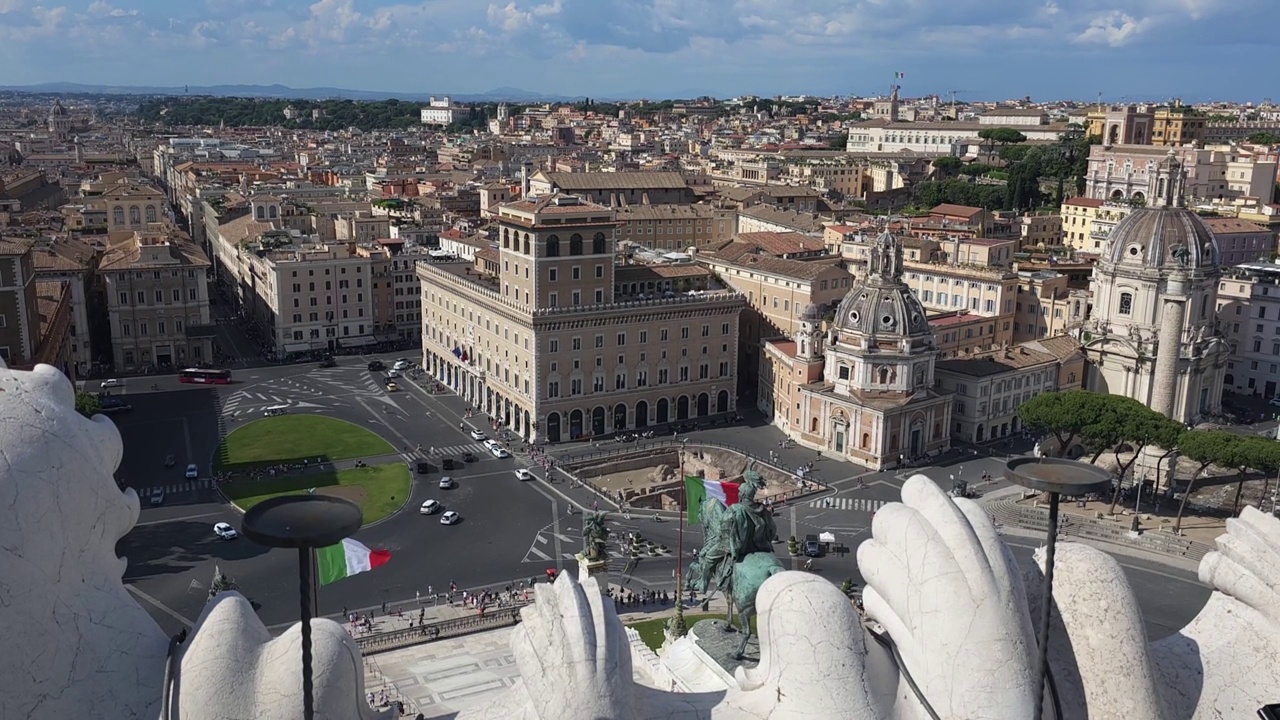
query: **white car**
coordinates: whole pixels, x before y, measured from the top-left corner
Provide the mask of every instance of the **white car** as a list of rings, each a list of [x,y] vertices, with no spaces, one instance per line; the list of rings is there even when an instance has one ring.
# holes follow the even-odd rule
[[[469,434],[472,439],[478,441],[483,441],[487,439],[487,435],[483,432],[478,430],[471,430]]]
[[[521,468],[514,471],[514,473],[518,480],[527,481],[537,479],[528,469]]]
[[[199,475],[198,466],[193,463],[187,466],[184,475],[186,479],[197,479]]]
[[[454,511],[446,511],[441,518],[440,523],[446,525],[451,525],[457,523],[460,519],[460,515]]]
[[[117,387],[121,385],[121,381],[118,379],[106,379],[101,382],[100,385],[101,388],[108,388]]]
[[[511,457],[511,453],[507,450],[499,445],[496,445],[490,448],[490,453],[496,458],[503,459]]]
[[[1280,406],[1280,395],[1269,400],[1269,404],[1276,406]]]
[[[454,481],[451,476],[444,476],[439,479],[438,487],[441,489],[452,489],[455,485]]]
[[[500,447],[500,443],[496,440],[487,438],[480,443],[487,449],[491,450],[496,447]]]
[[[401,375],[399,371],[393,369],[393,370],[387,372],[385,377],[389,380],[401,378]]]
[[[238,533],[232,526],[225,522],[219,522],[214,525],[213,530],[218,537],[224,540],[232,540],[238,538]]]
[[[442,509],[442,507],[440,503],[433,499],[428,499],[422,503],[420,510],[420,514],[428,515],[433,514]]]
[[[393,370],[400,371],[405,370],[411,367],[413,363],[407,359],[398,359],[393,365]]]

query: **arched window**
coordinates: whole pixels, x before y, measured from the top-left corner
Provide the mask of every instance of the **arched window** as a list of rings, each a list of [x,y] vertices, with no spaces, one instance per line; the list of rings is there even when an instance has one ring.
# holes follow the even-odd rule
[[[1118,313],[1127,316],[1132,314],[1133,294],[1126,292],[1120,294],[1119,300]]]
[[[606,253],[606,236],[602,233],[597,232],[594,236],[593,240],[592,253],[595,254],[602,254]]]
[[[157,216],[156,207],[153,205],[148,205],[145,209],[145,214],[147,223],[157,223]]]
[[[264,220],[266,219],[264,206],[258,205],[255,210],[256,220]]]
[[[268,209],[269,219],[278,219],[278,209],[275,205],[271,205]]]
[[[548,235],[546,242],[546,253],[547,257],[560,257],[560,241],[557,235]]]
[[[810,433],[818,433],[818,422],[819,422],[817,418],[811,418],[811,428]]]
[[[583,254],[583,237],[579,234],[576,233],[571,236],[569,243],[569,256],[579,256]]]
[[[141,224],[141,214],[139,206],[130,206],[129,211],[129,219],[131,225],[137,225]]]
[[[120,206],[116,206],[113,210],[113,225],[120,226],[125,224],[125,213],[124,208]]]
[[[505,228],[502,231],[502,245],[503,249],[511,249],[509,230]]]
[[[523,252],[525,255],[529,255],[531,250],[531,244],[527,234],[523,242]]]
[[[889,380],[889,369],[886,367],[881,367],[879,370],[879,380],[880,384],[888,384]]]
[[[863,433],[861,440],[861,448],[865,449],[869,449],[870,441],[870,437],[869,433]]]

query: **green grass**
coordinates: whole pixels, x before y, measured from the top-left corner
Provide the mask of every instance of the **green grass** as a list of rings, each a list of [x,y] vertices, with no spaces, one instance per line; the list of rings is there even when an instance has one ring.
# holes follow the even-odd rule
[[[309,473],[302,475],[260,480],[240,480],[227,483],[222,486],[223,491],[237,506],[246,511],[255,505],[275,496],[306,494],[310,488],[317,488],[317,493],[341,496],[354,502],[362,508],[364,525],[387,517],[403,506],[409,496],[411,484],[411,475],[408,467],[400,462],[324,473]]]
[[[629,624],[627,626],[637,631],[642,641],[649,647],[655,651],[659,650],[665,641],[665,628],[669,617],[663,617]],[[724,613],[685,613],[686,627],[692,628],[696,622],[706,619],[724,619]],[[751,624],[752,632],[756,634],[756,617],[752,616]],[[621,608],[622,612],[626,612],[627,608]],[[737,622],[736,616],[733,622]]]
[[[330,461],[392,454],[396,452],[391,444],[366,429],[352,423],[322,416],[298,414],[264,418],[246,424],[227,435],[219,447],[214,469],[219,471],[240,469],[283,462],[298,462],[308,457],[313,463],[317,457]]]

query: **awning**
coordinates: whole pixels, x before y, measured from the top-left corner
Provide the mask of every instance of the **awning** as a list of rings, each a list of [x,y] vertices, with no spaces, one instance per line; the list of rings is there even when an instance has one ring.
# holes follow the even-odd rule
[[[312,349],[310,343],[294,343],[284,345],[284,351],[287,353],[306,352]]]
[[[339,342],[344,347],[360,347],[377,343],[377,339],[370,335],[364,335],[366,336],[346,337],[341,338]]]
[[[823,543],[833,543],[836,541],[834,533],[829,532],[824,532],[819,534],[819,541]]]

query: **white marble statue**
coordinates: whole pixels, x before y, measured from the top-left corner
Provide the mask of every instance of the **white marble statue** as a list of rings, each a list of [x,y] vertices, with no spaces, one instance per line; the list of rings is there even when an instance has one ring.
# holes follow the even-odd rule
[[[107,417],[85,418],[75,411],[73,386],[57,369],[40,365],[32,372],[10,371],[0,361],[0,504],[6,511],[0,522],[0,624],[5,630],[4,652],[0,652],[0,718],[67,717],[119,720],[160,718],[169,640],[121,583],[127,559],[115,557],[116,543],[136,524],[140,502],[132,489],[121,492],[112,476],[123,454],[120,435]],[[192,720],[267,718],[295,720],[301,715],[300,626],[273,640],[242,595],[223,592],[206,608],[186,643],[178,648],[173,669],[171,717]],[[318,716],[333,720],[380,717],[363,701],[363,668],[355,642],[333,621],[313,620]]]
[[[939,718],[1026,720],[1034,706],[1036,641],[1031,618],[1039,616],[1040,567],[1019,569],[982,509],[972,501],[953,498],[919,474],[905,482],[901,499],[876,513],[871,538],[858,548],[866,613],[897,648],[897,659],[870,635],[851,605],[831,583],[807,572],[782,572],[764,583],[757,598],[760,664],[724,678],[715,689],[684,693],[654,682],[652,667],[636,671],[624,629],[593,577],[580,584],[566,572],[552,585],[540,585],[511,638],[523,681],[490,704],[462,714],[466,720],[796,719],[921,720],[928,714],[907,676]],[[0,617],[9,643],[0,658],[0,718],[56,717],[159,718],[167,676],[172,678],[171,716],[182,720],[293,719],[301,715],[299,627],[272,640],[242,596],[225,592],[210,603],[167,670],[168,640],[124,588],[114,546],[138,518],[138,500],[132,491],[119,492],[110,476],[122,453],[119,435],[105,418],[85,419],[74,411],[72,386],[51,367],[16,373],[0,366],[0,489],[9,515],[0,520]],[[1201,565],[1201,579],[1216,589],[1206,607],[1185,629],[1149,644],[1131,588],[1115,560],[1093,548],[1064,542],[1057,555],[1051,664],[1064,718],[1136,718],[1170,720],[1253,717],[1280,685],[1280,521],[1250,508],[1234,520]],[[313,620],[318,718],[374,719],[363,700],[362,665],[356,645],[337,624]],[[685,638],[667,652],[694,652]]]

